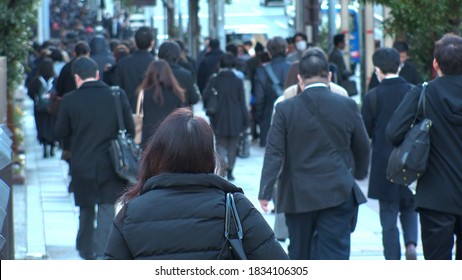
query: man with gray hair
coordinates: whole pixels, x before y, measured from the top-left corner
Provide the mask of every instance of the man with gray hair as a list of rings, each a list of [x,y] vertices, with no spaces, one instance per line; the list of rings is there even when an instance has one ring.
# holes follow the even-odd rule
[[[260,130],[260,146],[265,148],[267,135],[270,127],[274,103],[279,96],[283,94],[284,86],[291,64],[286,59],[287,42],[284,38],[276,36],[268,41],[267,45],[267,49],[271,58],[270,62],[258,68],[255,75],[254,81],[256,102],[255,107],[256,119],[259,124]]]

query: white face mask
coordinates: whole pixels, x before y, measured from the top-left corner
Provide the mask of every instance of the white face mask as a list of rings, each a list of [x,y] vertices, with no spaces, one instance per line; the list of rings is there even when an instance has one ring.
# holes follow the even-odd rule
[[[297,50],[302,52],[306,50],[307,48],[307,42],[302,40],[302,41],[295,42],[297,43],[295,45]]]

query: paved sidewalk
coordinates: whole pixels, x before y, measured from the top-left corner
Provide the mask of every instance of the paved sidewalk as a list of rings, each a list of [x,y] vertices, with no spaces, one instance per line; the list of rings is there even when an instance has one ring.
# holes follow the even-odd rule
[[[26,179],[24,185],[17,185],[13,186],[14,203],[15,243],[16,259],[80,260],[78,253],[75,248],[75,239],[78,227],[78,208],[74,206],[73,195],[67,192],[69,182],[67,162],[60,160],[61,150],[54,158],[42,159],[42,148],[37,141],[31,101],[26,97],[23,104],[25,112],[24,123],[26,163],[25,170]],[[360,206],[358,222],[356,230],[352,235],[352,246],[351,259],[374,259],[383,260],[381,240],[381,229],[377,210],[378,206],[377,201],[370,200],[365,204]],[[235,169],[236,185],[243,188],[247,197],[254,203],[255,207],[260,210],[259,202],[257,198],[259,187],[261,169],[263,161],[264,149],[253,143],[250,157],[245,159],[238,158]],[[264,216],[270,226],[274,226],[274,214],[264,214]],[[367,192],[367,180],[359,182],[363,191]],[[198,106],[194,108],[199,115],[203,115],[202,107]],[[421,249],[418,245],[418,259],[423,259]],[[286,249],[287,243],[281,243]]]

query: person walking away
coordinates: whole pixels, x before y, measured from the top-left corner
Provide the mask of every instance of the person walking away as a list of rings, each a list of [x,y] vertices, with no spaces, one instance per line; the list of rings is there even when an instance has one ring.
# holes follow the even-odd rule
[[[110,140],[116,138],[119,128],[117,118],[116,104],[111,88],[99,80],[99,73],[97,64],[90,58],[83,56],[76,59],[73,65],[73,72],[77,89],[65,95],[62,101],[55,129],[57,134],[61,137],[71,137],[71,148],[72,152],[71,163],[71,186],[74,190],[75,204],[80,208],[79,219],[79,227],[76,240],[76,247],[82,259],[93,259],[102,258],[106,242],[114,215],[114,204],[116,200],[122,193],[126,182],[118,177],[113,168],[109,154]],[[128,99],[122,90],[120,97],[124,122],[128,133],[134,135],[134,124]]]
[[[172,112],[177,108],[185,106],[185,90],[180,86],[172,72],[168,63],[164,59],[160,59],[152,62],[147,71],[145,77],[139,87],[137,95],[143,94],[143,122],[141,146],[144,147],[148,140],[155,132],[160,123]]]
[[[305,89],[302,93],[277,104],[268,137],[268,144],[266,148],[260,183],[259,200],[263,211],[267,212],[269,202],[272,198],[275,184],[278,179],[276,212],[285,213],[290,242],[288,249],[290,259],[306,259],[339,260],[350,259],[350,236],[355,227],[358,205],[367,201],[355,180],[365,178],[368,172],[369,156],[369,143],[362,119],[355,101],[329,91],[327,87],[330,77],[327,60],[324,53],[314,48],[308,50],[300,62],[299,84]]]
[[[239,135],[248,127],[249,119],[249,114],[246,107],[243,80],[237,77],[235,73],[236,60],[233,54],[225,53],[220,60],[220,69],[217,75],[211,77],[204,92],[203,99],[206,104],[211,97],[216,91],[218,98],[217,112],[213,115],[209,115],[210,121],[211,122],[216,140],[216,149],[222,160],[222,168],[225,172],[228,180],[234,180],[233,170],[235,165],[237,154],[237,147],[239,139]]]
[[[218,39],[210,39],[207,52],[202,60],[199,65],[197,76],[197,84],[199,89],[202,94],[208,81],[211,75],[217,72],[219,65],[219,61],[224,52],[220,48],[220,43]]]
[[[109,45],[107,41],[103,35],[98,34],[93,38],[92,38],[89,44],[91,49],[90,56],[98,65],[99,74],[101,72],[100,79],[104,81],[104,71],[109,68],[115,64],[115,60],[111,52]]]
[[[56,118],[45,108],[38,103],[45,102],[42,98],[48,98],[52,90],[55,76],[53,64],[53,60],[49,58],[44,58],[38,66],[37,76],[31,80],[28,86],[28,95],[34,102],[34,116],[37,133],[37,138],[39,142],[43,147],[43,158],[54,157],[55,153],[55,143],[57,139],[54,130]]]
[[[239,188],[215,174],[216,162],[214,147],[214,137],[212,128],[204,118],[197,116],[188,108],[181,108],[176,110],[161,123],[153,136],[149,139],[140,164],[140,177],[138,183],[127,191],[121,199],[123,207],[115,218],[105,251],[105,258],[123,260],[133,259],[140,260],[154,259],[161,260],[216,260],[224,244],[225,212],[225,197],[227,193],[233,193],[243,230],[242,242],[247,258],[251,260],[264,259],[275,259],[288,260],[287,255],[275,239],[272,231],[259,211],[255,209]]]
[[[429,82],[426,90],[425,109],[426,118],[432,120],[432,127],[430,133],[430,150],[427,169],[417,182],[415,202],[419,214],[424,258],[428,260],[446,260],[451,259],[454,245],[454,235],[457,239],[457,246],[455,259],[462,260],[462,254],[462,202],[462,157],[460,156],[462,148],[462,37],[452,34],[447,34],[435,43],[433,67],[437,74],[437,78]],[[386,135],[394,145],[398,145],[403,139],[415,115],[421,89],[420,85],[411,90],[405,97],[390,119],[386,129]]]
[[[396,223],[399,215],[405,247],[405,258],[413,260],[417,258],[415,248],[417,244],[417,213],[414,208],[414,196],[408,187],[392,183],[386,179],[386,171],[388,160],[393,148],[392,144],[385,136],[385,129],[395,110],[403,99],[405,95],[413,86],[404,79],[398,76],[400,65],[399,52],[392,48],[380,48],[374,53],[372,58],[377,76],[381,82],[378,86],[367,92],[364,97],[361,112],[366,129],[371,140],[372,149],[371,168],[369,180],[368,197],[379,201],[379,210],[382,229],[382,238],[385,260],[401,260],[400,233]]]
[[[130,55],[120,60],[116,65],[114,77],[114,82],[125,91],[130,102],[133,113],[136,107],[136,90],[143,79],[146,71],[151,62],[155,60],[150,52],[154,45],[154,38],[153,33],[149,27],[140,27],[135,34],[135,44],[138,49]]]
[[[345,34],[338,34],[333,37],[334,43],[334,47],[329,55],[328,60],[336,66],[338,75],[337,78],[337,83],[342,87],[346,88],[345,84],[349,77],[353,75],[348,69],[343,56],[343,52],[346,44],[345,41]]]
[[[287,44],[284,38],[276,36],[268,41],[267,47],[271,60],[269,63],[264,65],[256,70],[254,88],[256,97],[255,110],[256,119],[259,125],[260,131],[260,147],[265,147],[267,142],[267,136],[270,126],[274,104],[275,100],[279,97],[279,93],[275,91],[275,86],[279,87],[282,92],[290,66],[290,64],[286,59],[286,54]],[[278,81],[277,85],[273,86],[273,82],[268,73],[271,69]],[[265,69],[266,66],[270,69]]]

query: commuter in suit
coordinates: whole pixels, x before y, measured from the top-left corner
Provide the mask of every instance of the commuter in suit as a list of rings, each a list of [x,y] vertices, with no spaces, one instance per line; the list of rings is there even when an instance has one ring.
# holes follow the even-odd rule
[[[135,34],[135,42],[138,49],[129,56],[122,59],[116,64],[114,79],[115,84],[121,87],[126,93],[131,105],[132,111],[135,111],[136,105],[136,90],[143,79],[146,71],[151,62],[155,60],[150,52],[154,45],[154,39],[152,31],[147,27],[140,27]]]
[[[194,82],[192,78],[193,76],[190,71],[184,68],[178,64],[180,57],[181,50],[177,43],[173,41],[166,41],[160,45],[158,52],[158,58],[167,61],[171,69],[173,74],[181,87],[185,90],[184,94],[185,98],[184,105],[192,105],[197,103],[200,99],[200,95]]]
[[[327,88],[330,77],[327,60],[324,54],[316,48],[308,50],[300,62],[299,85],[305,89],[302,93],[277,104],[268,138],[261,178],[259,198],[262,209],[268,212],[268,204],[272,197],[275,183],[278,179],[276,212],[285,213],[289,234],[290,244],[288,249],[290,259],[348,259],[350,254],[350,236],[355,227],[358,205],[366,200],[355,180],[365,178],[367,174],[369,161],[369,142],[362,119],[355,101],[331,92]],[[319,110],[319,114],[332,129],[334,138],[330,138],[315,115],[308,108],[304,98],[310,98]],[[337,143],[340,151],[335,148],[333,143]]]
[[[77,89],[65,95],[61,104],[55,129],[57,134],[62,137],[71,137],[71,148],[72,152],[70,173],[72,177],[71,186],[74,191],[76,205],[80,207],[79,224],[76,243],[80,256],[85,259],[93,259],[102,257],[104,249],[114,215],[114,204],[116,200],[123,192],[125,182],[118,177],[113,169],[108,152],[111,139],[116,137],[118,129],[118,124],[114,97],[109,87],[99,80],[98,66],[93,60],[87,57],[78,57],[73,64],[73,72]],[[121,102],[125,126],[128,132],[133,135],[134,131],[134,125],[129,103],[126,96],[122,91]],[[97,224],[95,229],[95,215]]]
[[[398,76],[400,61],[398,50],[390,48],[380,48],[374,53],[372,58],[377,76],[381,82],[378,86],[368,92],[364,97],[363,104],[361,111],[367,132],[372,141],[372,148],[371,171],[369,181],[368,197],[379,200],[380,221],[382,228],[382,238],[385,260],[401,260],[400,234],[397,225],[397,220],[399,215],[406,250],[405,255],[406,259],[416,259],[417,231],[417,213],[414,208],[414,196],[408,187],[392,183],[386,179],[386,170],[390,154],[393,148],[392,144],[385,136],[385,130],[389,120],[407,92],[411,89],[412,85],[406,82],[403,78]]]
[[[337,83],[343,87],[345,82],[349,77],[353,75],[348,69],[346,64],[342,53],[345,47],[345,35],[343,34],[338,34],[334,36],[334,47],[330,54],[329,55],[329,62],[334,63],[337,68],[337,72],[338,74],[337,79]]]
[[[422,245],[425,259],[451,259],[454,245],[454,235],[457,239],[456,259],[462,259],[462,161],[461,153],[462,145],[462,37],[450,34],[446,34],[435,44],[433,66],[437,74],[437,78],[429,82],[426,93],[426,117],[433,122],[430,134],[430,150],[427,169],[417,183],[416,195],[415,200],[420,219]],[[403,139],[415,115],[421,87],[416,87],[406,95],[390,120],[385,133],[394,145],[399,144]]]
[[[200,63],[197,74],[197,84],[201,93],[202,93],[205,88],[209,78],[213,73],[216,73],[219,67],[219,61],[224,52],[220,48],[220,43],[218,39],[211,39],[209,42],[208,50],[203,59]]]

